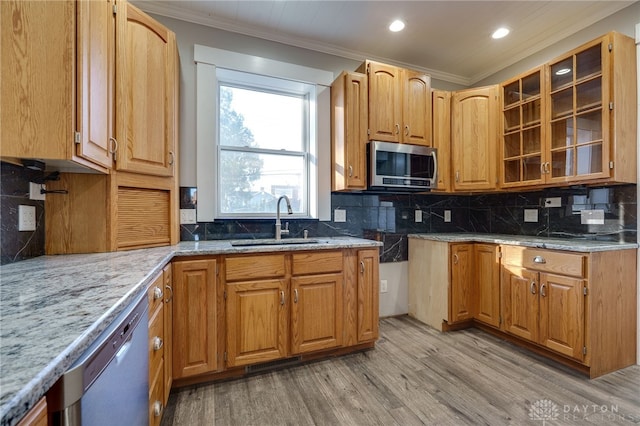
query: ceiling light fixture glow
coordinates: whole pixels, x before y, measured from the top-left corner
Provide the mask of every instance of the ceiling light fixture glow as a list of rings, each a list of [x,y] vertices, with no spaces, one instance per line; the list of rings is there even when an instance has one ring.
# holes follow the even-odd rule
[[[389,26],[389,30],[393,32],[397,32],[401,31],[405,28],[405,24],[403,21],[399,20],[394,20]]]
[[[571,69],[569,68],[562,68],[555,72],[556,75],[563,75],[567,74],[571,72]]]
[[[509,34],[510,30],[504,27],[498,29],[492,34],[492,38],[495,39],[499,39],[504,37]]]

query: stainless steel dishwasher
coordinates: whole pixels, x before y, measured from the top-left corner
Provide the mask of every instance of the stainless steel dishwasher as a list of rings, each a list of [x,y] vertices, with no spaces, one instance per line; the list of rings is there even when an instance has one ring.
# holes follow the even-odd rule
[[[117,425],[149,425],[148,350],[148,302],[145,291],[128,306],[64,374],[46,395],[52,425],[84,426]]]

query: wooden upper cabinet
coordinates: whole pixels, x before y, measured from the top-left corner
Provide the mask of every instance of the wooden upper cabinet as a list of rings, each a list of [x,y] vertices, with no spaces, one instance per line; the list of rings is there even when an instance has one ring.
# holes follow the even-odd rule
[[[108,169],[113,167],[113,151],[116,147],[114,122],[115,80],[115,25],[114,0],[91,1],[84,0],[77,2],[77,84],[76,103],[77,122],[76,129],[79,134],[79,140],[76,140],[78,155]]]
[[[368,75],[369,89],[369,140],[417,144],[431,146],[431,84],[430,75],[371,61],[367,61],[359,67],[357,71]]]
[[[116,86],[118,115],[117,132],[117,169],[144,174],[167,176],[173,175],[173,165],[175,161],[176,91],[176,59],[175,35],[141,11],[128,3],[122,3],[117,14],[117,60],[119,67],[117,71]]]
[[[451,144],[453,160],[453,186],[456,191],[496,189],[496,164],[498,140],[498,85],[484,87],[454,92],[452,96],[452,137]]]
[[[544,166],[547,183],[602,182],[636,182],[636,146],[637,120],[635,46],[632,38],[613,32],[586,44],[550,62],[546,68],[549,76],[547,83],[547,130],[549,134],[549,156]]]
[[[446,192],[452,192],[451,165],[451,92],[436,90],[432,90],[432,146],[437,149],[437,185],[431,191]]]
[[[353,72],[343,72],[333,83],[331,87],[332,154],[332,190],[336,191],[357,189],[361,190],[366,189],[367,183],[366,147],[368,139],[367,133],[368,123],[368,88],[367,75]]]

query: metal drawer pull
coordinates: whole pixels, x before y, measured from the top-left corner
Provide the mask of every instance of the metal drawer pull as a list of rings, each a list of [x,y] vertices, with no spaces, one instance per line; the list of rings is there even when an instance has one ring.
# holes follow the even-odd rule
[[[163,295],[162,289],[156,286],[153,291],[153,298],[154,300],[161,299]]]
[[[153,340],[153,347],[154,351],[156,351],[160,350],[163,346],[163,341],[160,337],[156,336]]]
[[[173,297],[173,290],[171,286],[169,285],[165,285],[165,288],[169,290],[170,294],[169,298],[165,299],[165,303],[168,303],[172,301]]]
[[[153,413],[155,417],[159,417],[162,413],[163,408],[163,404],[159,401],[155,401],[153,405]]]
[[[546,297],[546,284],[542,284],[540,287],[540,294],[542,297]]]
[[[533,259],[534,264],[535,263],[544,264],[546,263],[546,260],[541,256],[535,256]]]
[[[530,290],[531,294],[536,294],[536,282],[534,281],[532,281],[530,285]]]
[[[294,289],[294,303],[297,303],[298,301],[298,289]]]

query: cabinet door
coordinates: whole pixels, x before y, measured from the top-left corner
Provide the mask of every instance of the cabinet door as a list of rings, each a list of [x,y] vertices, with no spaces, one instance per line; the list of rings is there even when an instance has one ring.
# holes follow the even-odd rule
[[[357,338],[358,342],[368,341],[377,339],[379,335],[379,252],[376,248],[371,250],[362,250],[358,251],[358,271],[357,280],[358,284],[357,307]]]
[[[170,264],[163,269],[164,289],[164,323],[165,339],[164,344],[165,350],[164,355],[165,359],[164,366],[164,404],[166,407],[173,380],[173,359],[172,355],[173,347],[173,284],[172,265]]]
[[[490,244],[475,244],[474,248],[475,252],[475,273],[476,297],[476,312],[474,317],[478,320],[494,327],[499,327],[500,323],[500,273],[499,246]]]
[[[227,365],[231,367],[263,362],[285,357],[287,353],[287,340],[288,320],[287,309],[288,287],[285,279],[275,279],[271,280],[260,280],[231,283],[227,283],[226,288],[227,295],[226,306],[227,328]]]
[[[538,294],[539,285],[538,278],[538,273],[514,266],[505,264],[502,268],[502,292],[504,323],[504,329],[508,332],[531,341],[537,342],[538,338],[538,315],[539,311]]]
[[[432,146],[437,149],[437,187],[432,189],[438,191],[449,192],[452,190],[451,173],[451,92],[446,91],[434,90],[432,93]]]
[[[48,426],[47,409],[47,404],[46,397],[42,397],[30,410],[20,421],[16,426]]]
[[[402,85],[401,80],[401,69],[392,66],[374,62],[368,62],[369,92],[369,139],[391,142],[401,142],[402,105],[401,96]]]
[[[367,110],[368,106],[368,91],[367,76],[361,73],[343,72],[332,85],[331,89],[332,111],[332,190],[336,191],[348,189],[365,189],[367,185],[366,151],[368,120]]]
[[[451,259],[450,257],[451,266],[450,303],[449,322],[453,323],[473,318],[473,300],[474,296],[473,291],[473,244],[451,244]]]
[[[497,102],[498,93],[497,86],[490,86],[455,92],[452,96],[452,143],[454,186],[454,190],[471,190],[492,189],[496,187],[496,153],[498,141]]]
[[[427,146],[431,146],[431,96],[430,77],[425,74],[410,70],[403,70],[403,79],[404,89],[402,93],[402,105],[403,103],[402,116],[403,120],[402,127],[402,142]]]
[[[297,354],[341,346],[343,333],[343,280],[341,272],[333,274],[317,275],[292,278],[291,284],[291,333],[292,353]]]
[[[175,95],[176,52],[175,51],[175,35],[129,3],[123,3],[117,15],[117,60],[119,67],[116,78],[118,115],[117,134],[118,145],[117,154],[117,169],[146,174],[168,176],[173,174],[176,102]]]
[[[192,376],[217,370],[217,361],[216,286],[216,259],[204,260],[178,261],[173,264],[174,285],[173,290],[174,315],[173,332],[173,377],[177,379]]]
[[[76,146],[78,155],[106,168],[112,168],[113,158],[110,150],[115,149],[114,109],[115,77],[115,17],[113,8],[116,3],[112,0],[95,1],[83,0],[77,3],[77,71],[78,69],[76,98],[77,124],[76,131],[80,133],[80,140]]]
[[[540,306],[540,343],[548,348],[580,360],[583,360],[584,332],[584,297],[583,290],[585,286],[584,280],[551,274],[541,273],[539,294]]]

